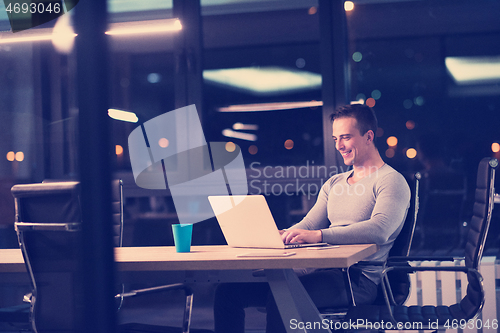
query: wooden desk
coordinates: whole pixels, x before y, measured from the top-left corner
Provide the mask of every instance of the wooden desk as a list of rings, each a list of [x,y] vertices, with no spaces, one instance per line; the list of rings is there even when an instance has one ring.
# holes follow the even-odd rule
[[[332,267],[343,268],[348,267],[376,252],[378,246],[371,244],[366,245],[346,245],[335,248],[323,250],[310,250],[306,248],[286,250],[297,254],[287,257],[237,257],[238,253],[283,252],[282,250],[230,248],[226,246],[193,246],[191,253],[176,253],[174,247],[124,247],[115,249],[115,259],[118,271],[122,272],[183,271],[230,271],[264,269],[266,278],[269,283],[286,327],[289,332],[297,332],[289,327],[288,323],[292,319],[305,323],[321,323],[321,317],[292,268],[327,268]],[[0,273],[19,273],[26,272],[23,259],[19,249],[0,249]],[[320,328],[307,331],[308,332],[331,332]]]

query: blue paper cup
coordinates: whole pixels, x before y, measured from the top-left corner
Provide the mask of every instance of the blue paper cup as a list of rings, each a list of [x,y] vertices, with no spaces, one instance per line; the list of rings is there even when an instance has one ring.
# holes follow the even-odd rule
[[[172,226],[174,242],[175,244],[176,252],[190,252],[191,241],[192,237],[192,230],[193,224],[173,224]]]

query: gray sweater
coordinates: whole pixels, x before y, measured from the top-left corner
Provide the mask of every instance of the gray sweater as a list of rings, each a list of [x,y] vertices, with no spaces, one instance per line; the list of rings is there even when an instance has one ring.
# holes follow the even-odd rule
[[[332,244],[353,244],[374,243],[380,246],[380,250],[365,260],[386,260],[395,239],[402,228],[409,206],[411,196],[409,187],[403,176],[386,163],[382,167],[351,185],[347,181],[352,171],[335,175],[325,182],[321,189],[316,203],[305,217],[291,228],[314,230],[322,229],[323,241]],[[363,273],[374,282],[378,284],[380,280],[380,268],[364,268]]]

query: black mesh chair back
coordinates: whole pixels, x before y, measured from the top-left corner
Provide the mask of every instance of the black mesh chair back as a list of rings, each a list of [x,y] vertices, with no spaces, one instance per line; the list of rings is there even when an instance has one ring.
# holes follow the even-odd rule
[[[495,171],[498,166],[498,160],[491,158],[485,158],[479,163],[473,213],[465,247],[464,266],[405,266],[400,262],[386,268],[385,273],[393,271],[400,271],[408,273],[414,273],[420,271],[446,271],[461,272],[467,274],[467,283],[466,294],[460,302],[449,306],[445,305],[438,306],[428,305],[419,306],[415,305],[408,306],[402,305],[394,305],[388,298],[389,288],[384,288],[385,305],[361,306],[356,306],[350,309],[344,320],[349,321],[355,321],[362,319],[371,322],[382,322],[391,323],[391,328],[387,324],[385,329],[415,329],[415,325],[399,327],[396,324],[408,322],[421,325],[418,329],[430,329],[434,330],[446,328],[446,324],[454,321],[467,320],[474,318],[479,314],[484,303],[484,291],[482,285],[482,278],[479,272],[479,268],[490,223],[494,202],[494,187]],[[408,257],[407,260],[416,261],[433,261],[454,260],[454,258],[417,256],[419,257]]]
[[[470,222],[465,247],[465,266],[477,272],[481,260],[491,220],[491,216],[494,204],[494,195],[495,191],[494,186],[495,174],[495,170],[498,166],[498,160],[489,158],[483,158],[479,164],[476,185],[475,196],[475,200],[473,208],[473,215]],[[471,272],[467,273],[468,282],[467,293],[460,303],[449,308],[456,315],[471,318],[481,309],[484,302],[484,294],[479,276]]]
[[[81,222],[81,214],[79,200],[79,182],[51,182],[49,183],[16,185],[11,189],[15,200],[16,218],[15,224],[20,245],[29,274],[33,290],[31,300],[30,318],[33,330],[38,333],[51,332],[77,332],[81,326],[79,317],[82,293],[79,289],[81,273],[79,262],[81,243],[79,230]]]
[[[78,182],[68,182],[70,181],[58,182],[54,181],[34,184],[24,184],[16,185],[12,188],[11,192],[14,197],[15,202],[16,222],[57,223],[63,221],[81,222],[81,215],[79,199],[79,186]]]
[[[113,230],[113,243],[115,247],[119,247],[123,246],[123,232],[124,224],[123,215],[124,211],[123,182],[120,178],[112,181],[112,185],[111,189],[112,193],[112,208]],[[53,179],[47,179],[42,182],[45,183],[62,183],[68,181],[51,180]],[[76,209],[78,207],[73,207]],[[73,202],[76,203],[76,201]]]

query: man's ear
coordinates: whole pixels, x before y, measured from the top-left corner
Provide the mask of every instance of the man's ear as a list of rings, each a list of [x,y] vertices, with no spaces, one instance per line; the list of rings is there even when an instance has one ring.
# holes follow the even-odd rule
[[[368,130],[366,134],[367,134],[367,142],[373,142],[374,140],[374,132],[372,130]]]

